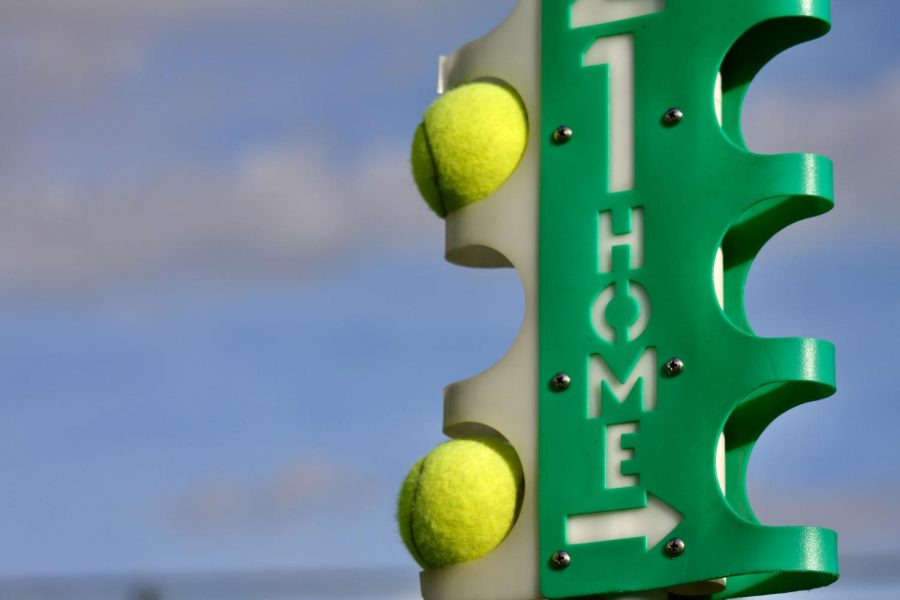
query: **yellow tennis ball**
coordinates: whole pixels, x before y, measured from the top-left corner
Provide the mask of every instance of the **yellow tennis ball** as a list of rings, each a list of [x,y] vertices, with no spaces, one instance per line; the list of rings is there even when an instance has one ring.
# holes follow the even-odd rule
[[[397,515],[402,541],[422,568],[442,567],[474,560],[487,554],[503,541],[515,522],[520,507],[523,473],[517,454],[510,445],[499,440],[486,438],[469,438],[449,441],[437,447],[413,466],[401,488]]]
[[[417,186],[431,209],[442,218],[453,211],[489,196],[505,182],[517,167],[526,147],[528,131],[527,115],[521,100],[514,90],[505,85],[485,81],[463,85],[448,92],[439,98],[429,107],[415,133],[411,155],[412,170]]]

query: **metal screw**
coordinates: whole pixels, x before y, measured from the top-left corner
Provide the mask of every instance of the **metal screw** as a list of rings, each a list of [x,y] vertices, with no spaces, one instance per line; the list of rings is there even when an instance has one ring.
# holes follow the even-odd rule
[[[573,137],[574,133],[570,127],[566,126],[559,126],[553,133],[552,138],[554,143],[559,144],[563,144],[569,141]]]
[[[667,376],[672,377],[676,376],[682,373],[684,369],[684,363],[681,359],[677,357],[673,357],[666,362],[664,366],[664,371]]]
[[[679,123],[683,119],[684,115],[683,111],[677,107],[673,107],[666,111],[663,117],[663,123],[668,126],[673,126]]]
[[[560,372],[556,374],[552,377],[550,382],[551,388],[555,391],[559,392],[564,391],[568,389],[571,383],[571,378],[565,373]]]
[[[566,568],[570,565],[571,561],[571,557],[567,552],[563,551],[559,551],[554,553],[551,559],[551,565],[554,569],[561,570]]]
[[[685,542],[680,538],[673,538],[665,543],[664,550],[668,557],[673,558],[681,556],[685,550]]]

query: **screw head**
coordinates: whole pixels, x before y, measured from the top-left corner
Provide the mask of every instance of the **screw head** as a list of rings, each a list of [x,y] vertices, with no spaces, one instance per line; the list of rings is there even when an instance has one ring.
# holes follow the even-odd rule
[[[676,107],[672,107],[665,112],[663,118],[663,123],[668,126],[673,126],[679,123],[683,119],[684,115],[683,111]]]
[[[685,542],[680,538],[672,538],[665,543],[664,550],[668,557],[673,558],[681,556],[685,550]]]
[[[684,369],[684,363],[681,359],[677,357],[673,357],[667,361],[664,366],[664,371],[667,376],[672,377],[676,376],[682,373]]]
[[[565,569],[570,565],[571,561],[571,557],[567,552],[563,551],[558,551],[553,554],[550,561],[552,568],[559,570]]]
[[[563,144],[569,141],[573,137],[574,133],[570,127],[566,126],[560,126],[553,132],[552,137],[554,143],[559,144]]]
[[[571,384],[571,380],[570,376],[565,373],[561,372],[556,374],[551,378],[550,383],[551,388],[555,391],[559,392],[567,390]]]

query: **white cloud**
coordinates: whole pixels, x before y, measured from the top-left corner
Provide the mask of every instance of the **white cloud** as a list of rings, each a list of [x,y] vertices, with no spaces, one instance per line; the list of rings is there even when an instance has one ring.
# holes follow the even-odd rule
[[[239,19],[249,16],[272,15],[309,24],[323,25],[344,24],[349,26],[372,19],[383,19],[395,23],[433,24],[438,20],[471,15],[478,6],[483,4],[482,0],[456,0],[452,2],[423,2],[417,0],[302,0],[204,0],[80,0],[4,0],[0,10],[0,17],[9,22],[46,22],[55,21],[77,25],[90,24],[151,26],[159,23],[172,22],[184,23],[193,20],[212,22]],[[516,0],[493,0],[496,6],[510,10]]]
[[[873,83],[850,85],[837,80],[829,89],[807,89],[802,92],[765,90],[765,94],[758,98],[752,89],[744,116],[745,135],[749,147],[756,152],[813,152],[829,156],[835,163],[836,208],[829,214],[797,228],[810,234],[798,240],[806,244],[810,236],[838,239],[863,239],[867,236],[895,239],[900,220],[900,169],[897,164],[900,153],[900,120],[892,117],[900,103],[900,69],[895,69]]]
[[[481,0],[458,0],[442,3],[413,0],[204,0],[4,0],[0,5],[0,51],[0,72],[4,76],[5,102],[10,91],[31,91],[33,96],[65,91],[70,88],[88,89],[103,78],[138,66],[152,44],[160,43],[164,34],[187,28],[251,22],[292,23],[307,36],[313,33],[334,41],[353,38],[364,25],[381,36],[389,35],[386,24],[402,28],[409,34],[465,21],[477,13]],[[499,6],[511,7],[515,0],[502,0]],[[310,55],[297,60],[316,58]]]
[[[268,148],[251,154],[231,172],[198,172],[175,174],[144,189],[73,189],[61,184],[0,189],[0,282],[9,287],[80,286],[183,270],[202,277],[204,273],[229,278],[304,270],[313,266],[326,266],[330,260],[345,253],[370,252],[375,247],[420,236],[425,231],[440,239],[442,226],[418,198],[408,171],[406,149],[373,149],[355,166],[340,168],[314,147]]]
[[[764,486],[760,489],[752,490],[752,505],[758,518],[764,525],[805,525],[831,528],[839,533],[843,550],[851,554],[863,554],[876,555],[882,552],[900,552],[900,542],[896,539],[897,523],[900,518],[900,488],[895,482],[887,481],[882,486],[864,485],[855,486],[834,484],[826,487],[796,487],[780,489]]]
[[[378,487],[378,483],[359,474],[348,471],[345,467],[325,459],[302,457],[254,480],[249,481],[234,477],[222,477],[201,482],[175,501],[173,515],[178,524],[190,530],[231,529],[268,523],[290,521],[312,514],[321,515],[324,509],[349,510],[371,498]]]
[[[284,0],[143,0],[7,0],[0,5],[0,77],[5,81],[4,110],[0,112],[0,289],[85,287],[155,274],[180,272],[229,277],[304,269],[349,252],[370,251],[365,245],[389,243],[424,229],[441,238],[439,221],[430,217],[417,197],[408,172],[406,144],[381,148],[375,140],[363,157],[348,165],[338,152],[330,155],[318,144],[275,141],[245,151],[245,158],[232,167],[197,167],[203,156],[181,168],[172,163],[164,175],[139,175],[123,185],[63,174],[49,161],[67,156],[49,147],[41,127],[46,115],[70,110],[71,103],[96,96],[126,76],[138,74],[154,47],[164,44],[165,32],[201,25],[213,26],[250,16],[269,21],[294,20],[305,29],[321,23],[350,28],[368,18],[429,20],[441,11],[434,5],[408,0],[365,2],[342,0],[299,2]],[[129,107],[122,136],[139,138],[155,127],[180,127],[185,116],[166,113],[167,107],[144,113]],[[101,112],[118,110],[113,101],[101,96],[104,102],[90,115],[84,107],[72,112],[75,129],[107,126]],[[123,139],[131,163],[142,161],[141,139]],[[163,95],[177,105],[186,91],[172,88]],[[107,139],[85,152],[116,152]]]

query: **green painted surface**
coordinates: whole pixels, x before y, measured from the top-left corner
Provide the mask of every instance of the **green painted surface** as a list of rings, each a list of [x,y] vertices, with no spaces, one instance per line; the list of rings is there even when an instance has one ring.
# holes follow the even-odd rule
[[[833,583],[838,574],[835,532],[811,527],[768,527],[759,524],[750,509],[745,484],[748,460],[757,438],[773,419],[796,405],[830,395],[834,390],[834,349],[828,342],[809,339],[763,339],[754,335],[744,314],[743,289],[752,261],[767,239],[790,223],[828,211],[832,203],[832,174],[829,160],[811,155],[756,156],[745,148],[740,130],[740,107],[755,72],[782,50],[828,31],[828,0],[668,0],[663,11],[621,21],[574,29],[569,26],[571,0],[544,0],[542,22],[542,145],[540,229],[540,376],[539,485],[541,584],[545,597],[556,598],[656,589],[728,576],[727,589],[711,597],[726,598],[806,589]],[[583,55],[598,38],[633,35],[635,68],[635,184],[632,190],[609,193],[609,68],[603,65],[582,67]],[[643,536],[570,545],[565,525],[570,517],[646,507],[649,493],[677,510],[684,519],[651,549]],[[655,350],[657,398],[655,410],[646,409],[646,380],[622,398],[603,390],[599,416],[589,416],[590,387],[607,387],[589,379],[590,357],[599,355],[623,383],[646,349]],[[644,210],[644,265],[634,268],[634,248],[615,248],[611,273],[599,269],[599,213],[610,210],[615,234],[631,231],[633,208]],[[624,437],[622,446],[634,452],[621,471],[639,476],[638,485],[608,490],[605,483],[607,426],[637,422],[638,433]],[[611,342],[595,329],[591,314],[599,293],[612,284],[616,293],[604,317],[617,334]],[[651,307],[648,326],[632,340],[627,333],[640,311],[630,281],[646,289]],[[721,432],[727,437],[727,495],[723,495],[716,479],[715,450]],[[722,245],[725,256],[725,310],[714,296],[713,272],[716,250]],[[721,68],[723,75],[723,126],[719,126],[714,105],[715,81]],[[667,358],[682,357],[687,368],[677,377],[665,377],[660,370]],[[662,547],[670,537],[683,538],[687,550],[678,558],[667,558]],[[560,371],[572,375],[571,388],[556,393],[545,383]],[[576,132],[569,143],[558,145],[551,141],[552,130],[564,123]],[[664,126],[660,117],[673,105],[682,109],[686,117],[676,126]],[[573,557],[569,568],[554,571],[549,558],[560,549]]]

